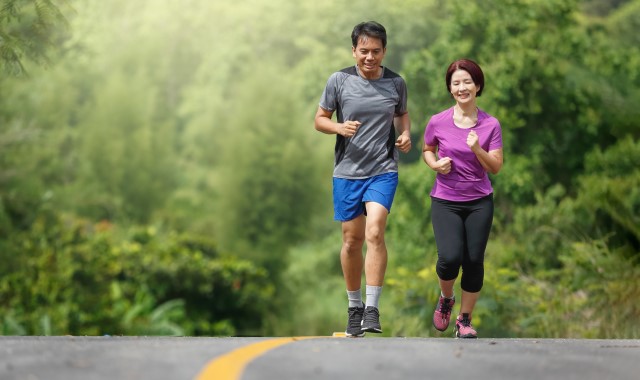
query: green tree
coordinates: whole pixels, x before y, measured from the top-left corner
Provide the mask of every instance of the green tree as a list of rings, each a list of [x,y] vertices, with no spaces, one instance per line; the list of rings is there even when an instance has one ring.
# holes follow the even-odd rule
[[[224,119],[223,136],[224,144],[221,148],[220,157],[224,165],[220,172],[218,191],[219,227],[221,243],[228,249],[267,263],[267,267],[274,270],[284,263],[286,248],[313,234],[310,230],[312,219],[318,210],[319,198],[324,193],[308,184],[319,183],[320,168],[316,157],[320,152],[313,147],[320,137],[308,119],[300,116],[305,114],[299,110],[295,92],[286,77],[279,77],[278,85],[274,87],[273,78],[278,78],[280,70],[264,64],[261,69],[244,77],[246,81],[240,82],[235,95],[236,102]]]
[[[171,123],[156,120],[157,92],[147,81],[143,74],[136,79],[127,79],[117,73],[110,76],[100,93],[96,94],[91,114],[78,122],[81,128],[80,139],[82,168],[80,172],[81,178],[77,184],[82,189],[77,192],[83,196],[78,200],[79,209],[94,218],[100,219],[129,218],[135,221],[147,222],[155,210],[160,209],[174,187],[177,175],[174,164],[173,131]]]
[[[60,41],[65,38],[65,32],[68,27],[68,21],[64,14],[71,11],[68,3],[64,1],[8,0],[2,0],[0,4],[0,64],[5,72],[14,75],[18,75],[26,73],[24,62],[25,58],[41,64],[46,64],[49,60],[49,48],[59,45]]]

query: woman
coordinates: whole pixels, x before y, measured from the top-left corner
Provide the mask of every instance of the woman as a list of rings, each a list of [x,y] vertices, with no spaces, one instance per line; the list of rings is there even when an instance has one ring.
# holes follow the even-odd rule
[[[455,61],[448,67],[445,78],[448,91],[456,102],[454,106],[431,117],[425,129],[423,156],[425,163],[438,174],[430,194],[431,200],[432,223],[438,252],[436,271],[439,278],[441,293],[433,318],[433,324],[437,330],[444,331],[448,328],[452,308],[455,303],[454,284],[462,267],[461,286],[462,291],[460,310],[455,326],[455,336],[461,338],[477,338],[477,334],[471,323],[473,310],[482,288],[484,275],[484,256],[493,218],[493,189],[487,173],[497,174],[501,169],[503,161],[501,128],[498,120],[477,107],[477,97],[481,96],[484,86],[484,75],[479,65],[467,58]]]

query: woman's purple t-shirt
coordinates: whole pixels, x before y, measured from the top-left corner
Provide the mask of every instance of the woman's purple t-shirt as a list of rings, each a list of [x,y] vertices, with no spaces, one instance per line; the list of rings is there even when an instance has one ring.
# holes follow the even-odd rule
[[[448,157],[452,159],[452,168],[448,174],[437,174],[430,196],[451,201],[469,201],[479,199],[492,193],[493,189],[487,173],[475,155],[466,143],[469,132],[473,130],[478,134],[480,146],[486,151],[502,148],[501,126],[496,118],[479,109],[477,123],[474,127],[466,129],[457,127],[453,121],[453,107],[431,117],[425,129],[424,144],[431,146],[437,146],[437,154],[438,158]]]

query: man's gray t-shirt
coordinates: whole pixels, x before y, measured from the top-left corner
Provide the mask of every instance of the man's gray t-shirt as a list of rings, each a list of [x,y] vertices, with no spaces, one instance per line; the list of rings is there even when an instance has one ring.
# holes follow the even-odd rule
[[[398,171],[398,154],[395,144],[395,131],[393,123],[394,117],[407,113],[407,92],[406,85],[402,77],[383,66],[383,76],[375,80],[367,80],[359,75],[355,65],[335,73],[330,76],[319,103],[320,107],[328,111],[337,113],[337,122],[342,123],[349,120],[362,122],[355,135],[349,138],[337,135],[335,149],[335,166],[333,176],[339,178],[362,179],[385,173]]]

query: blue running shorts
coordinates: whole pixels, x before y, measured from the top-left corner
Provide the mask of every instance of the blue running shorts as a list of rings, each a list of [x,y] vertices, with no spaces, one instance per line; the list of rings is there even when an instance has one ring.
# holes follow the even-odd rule
[[[343,222],[352,220],[366,212],[365,207],[365,202],[376,202],[383,206],[390,212],[396,190],[398,183],[398,172],[389,172],[372,177],[363,179],[357,179],[333,178],[333,189],[334,219]]]

